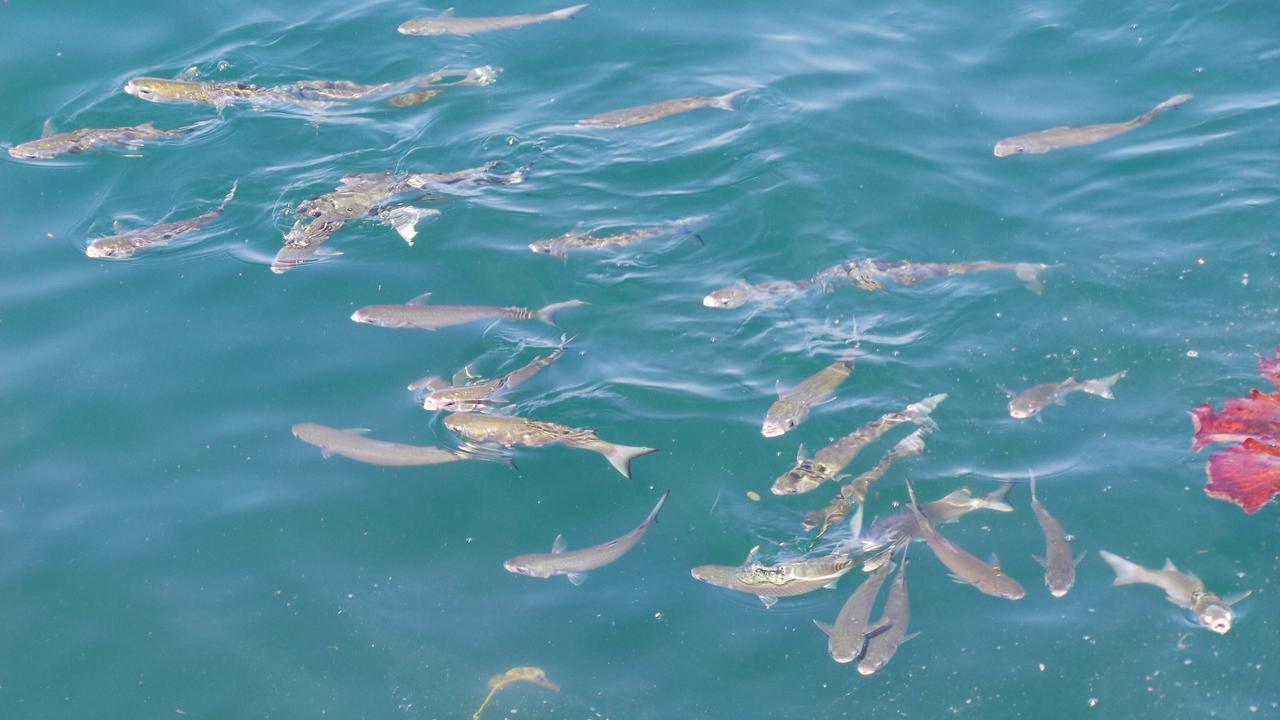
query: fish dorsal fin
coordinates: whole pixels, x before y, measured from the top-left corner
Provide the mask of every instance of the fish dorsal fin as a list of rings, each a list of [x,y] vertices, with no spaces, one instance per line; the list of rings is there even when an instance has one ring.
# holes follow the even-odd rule
[[[1253,590],[1249,590],[1237,593],[1236,593],[1223,598],[1223,602],[1230,606],[1235,604],[1251,596]]]
[[[432,293],[430,291],[419,295],[409,300],[406,304],[413,305],[422,305],[427,304],[428,300]]]
[[[1073,565],[1078,565],[1082,562],[1085,557],[1086,553],[1082,551],[1073,559]]]
[[[122,234],[125,232],[125,228],[119,220],[114,220],[112,224],[113,229],[116,234]]]
[[[43,123],[41,138],[46,138],[56,134],[56,129],[51,117]]]
[[[760,547],[758,544],[749,551],[747,556],[744,561],[743,565],[750,565],[756,558],[758,554]]]
[[[471,365],[467,365],[452,376],[452,384],[456,387],[464,384],[468,381],[478,376],[472,372]]]
[[[775,380],[775,391],[780,399],[783,395],[783,388],[781,380]]]
[[[567,548],[567,543],[562,535],[557,535],[557,536],[553,543],[551,551],[552,554],[560,554],[565,552]]]
[[[1037,555],[1033,555],[1033,560],[1034,560],[1045,569],[1049,569],[1048,568],[1047,560]]]
[[[587,577],[587,573],[573,572],[566,575],[569,582],[575,586],[581,586],[585,581]]]
[[[147,121],[137,126],[138,129],[151,130],[156,130],[156,126],[155,126],[153,121]]]
[[[832,626],[830,624],[814,619],[813,622],[816,627],[825,635],[829,637],[833,630]]]
[[[344,428],[343,432],[351,433],[359,435],[364,435],[373,431],[369,428]]]
[[[803,463],[806,459],[806,448],[804,443],[801,443],[798,448],[796,458],[796,463],[799,464]]]
[[[455,13],[455,8],[449,7],[442,11],[439,17],[446,18],[454,17]]]
[[[197,65],[192,65],[179,74],[176,79],[182,81],[193,81],[199,74],[199,69]]]
[[[1170,558],[1166,558],[1162,571],[1166,571],[1179,572],[1178,568],[1174,564]]]

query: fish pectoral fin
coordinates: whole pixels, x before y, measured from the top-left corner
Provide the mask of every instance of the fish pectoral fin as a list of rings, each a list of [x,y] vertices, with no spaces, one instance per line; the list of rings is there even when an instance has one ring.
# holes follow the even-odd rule
[[[920,635],[921,633],[917,631],[906,635],[900,640],[900,645],[905,643],[910,640]]]
[[[327,460],[331,458],[332,454],[330,450],[325,447],[321,448],[322,457]]]
[[[806,448],[803,442],[799,445],[796,456],[796,463],[800,464],[804,462],[806,458]]]
[[[1000,564],[998,558],[994,552],[990,555],[989,564],[996,569],[1000,569]]]
[[[406,304],[415,305],[420,305],[427,304],[428,300],[432,293],[430,291],[419,295],[409,300]]]
[[[314,254],[317,258],[332,257],[337,257],[342,255],[345,253],[329,248],[321,247],[314,252]]]
[[[1249,590],[1237,593],[1236,593],[1223,598],[1223,602],[1230,606],[1242,601],[1252,595],[1253,590]]]
[[[1082,550],[1073,560],[1073,565],[1077,566],[1082,562],[1085,557],[1086,553]]]
[[[766,610],[770,609],[772,607],[777,603],[777,597],[759,595],[758,598]]]
[[[1005,393],[1007,397],[1012,398],[1017,394],[1006,387],[998,384],[996,387],[1004,393]]]
[[[750,549],[746,558],[744,561],[743,565],[750,565],[754,561],[758,554],[760,548],[759,544]]]
[[[832,581],[822,586],[824,589],[833,590],[837,589],[838,581],[833,579]]]
[[[440,13],[439,17],[446,18],[455,16],[455,8],[449,7],[444,10]]]
[[[1043,424],[1043,419],[1040,414],[1037,413],[1035,416],[1035,419],[1037,423]]]
[[[952,581],[959,584],[970,584],[967,580],[953,573],[950,573],[949,576]]]
[[[369,428],[346,428],[342,430],[345,432],[361,435],[365,435],[373,431]]]
[[[572,573],[568,573],[566,576],[569,582],[575,586],[581,586],[585,581],[587,577],[587,573],[579,573],[576,572]]]
[[[783,394],[783,389],[782,385],[781,380],[775,380],[775,391],[779,398],[781,398]]]
[[[816,619],[813,619],[814,625],[825,635],[829,637],[833,630],[832,626],[830,624],[820,621]]]
[[[559,554],[565,552],[567,548],[567,543],[562,535],[557,535],[551,550],[552,554]]]
[[[1047,569],[1048,567],[1047,560],[1037,555],[1033,555],[1032,558],[1043,568]]]

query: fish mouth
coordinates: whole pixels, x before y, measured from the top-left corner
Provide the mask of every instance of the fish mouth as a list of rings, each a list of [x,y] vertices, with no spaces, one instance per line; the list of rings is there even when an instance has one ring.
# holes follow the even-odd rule
[[[422,404],[424,409],[430,411],[437,411],[441,409],[436,400],[428,396],[429,397],[424,398]],[[352,319],[355,319],[354,314]]]
[[[11,156],[17,159],[37,159],[41,156],[38,153],[30,151],[22,150],[17,147],[13,147],[8,149],[8,152]]]
[[[778,437],[784,434],[786,432],[782,427],[774,425],[766,425],[761,428],[761,435],[767,438]]]

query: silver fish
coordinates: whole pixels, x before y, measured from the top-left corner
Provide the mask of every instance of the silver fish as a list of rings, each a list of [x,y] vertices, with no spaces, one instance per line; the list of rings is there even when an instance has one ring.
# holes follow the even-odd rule
[[[576,123],[578,127],[615,129],[653,122],[671,116],[704,108],[714,108],[729,111],[735,111],[733,100],[738,96],[749,91],[752,88],[745,88],[718,96],[698,96],[675,99],[612,111],[581,120]]]
[[[810,459],[806,457],[805,446],[801,445],[797,454],[795,466],[774,481],[770,491],[777,495],[803,494],[812,491],[824,483],[834,480],[841,471],[855,459],[865,447],[879,439],[891,429],[905,423],[913,423],[921,427],[936,428],[936,424],[929,415],[947,398],[947,394],[938,394],[907,406],[903,411],[887,413],[877,419],[866,424],[822,449]]]
[[[535,319],[554,326],[555,314],[566,309],[589,305],[586,301],[573,300],[551,304],[537,310],[520,307],[499,307],[460,305],[431,305],[423,304],[432,293],[425,293],[404,304],[371,305],[357,309],[350,318],[355,322],[389,328],[414,328],[434,331],[439,328],[492,319],[524,320]]]
[[[858,532],[850,542],[851,548],[838,548],[835,552],[851,552],[868,553],[888,548],[877,558],[864,562],[864,569],[873,569],[889,559],[892,554],[905,547],[914,538],[919,537],[919,528],[912,510],[908,507],[872,523],[865,534]],[[934,526],[954,522],[971,512],[982,509],[1000,512],[1013,512],[1013,508],[1006,499],[1012,485],[1006,482],[996,490],[982,497],[974,497],[971,490],[966,487],[958,488],[940,499],[921,505],[919,510]]]
[[[401,34],[417,36],[465,35],[523,27],[544,22],[571,19],[588,7],[586,3],[547,13],[489,17],[453,17],[450,10],[436,17],[425,17],[412,19],[401,24],[398,29]]]
[[[693,239],[701,244],[701,237],[689,229],[693,225],[704,220],[706,216],[696,216],[673,221],[659,226],[639,229],[607,236],[595,236],[589,233],[572,231],[553,238],[536,241],[528,246],[535,253],[564,258],[571,252],[583,250],[611,250],[625,248],[637,243],[662,237],[677,236],[685,236]]]
[[[814,558],[803,558],[770,565],[755,562],[758,546],[749,553],[745,562],[741,566],[705,565],[693,568],[691,573],[694,578],[712,585],[757,596],[767,610],[777,603],[777,598],[802,595],[823,588],[833,589],[838,579],[851,570],[856,564],[856,560],[847,556],[825,556]]]
[[[1044,507],[1039,501],[1036,494],[1036,479],[1034,473],[1030,474],[1031,506],[1044,535],[1046,543],[1046,557],[1032,556],[1045,570],[1045,582],[1052,596],[1062,598],[1068,593],[1075,581],[1075,566],[1083,557],[1083,553],[1079,558],[1073,559],[1069,540],[1062,526]]]
[[[216,208],[198,216],[184,220],[161,224],[133,231],[121,232],[117,225],[117,235],[94,239],[87,247],[85,253],[89,258],[119,260],[131,258],[138,253],[164,246],[186,234],[209,225],[218,218],[235,195],[238,182],[233,184],[230,191]]]
[[[833,624],[829,625],[815,619],[814,623],[828,638],[828,650],[831,657],[838,663],[851,663],[862,656],[867,636],[884,628],[869,628],[868,624],[873,604],[882,584],[894,567],[892,563],[887,563],[871,573],[843,605]]]
[[[504,568],[510,572],[538,578],[547,578],[564,574],[575,587],[583,583],[588,572],[610,564],[622,557],[638,544],[652,525],[657,522],[657,516],[664,506],[669,494],[669,490],[663,494],[645,520],[638,526],[623,536],[604,543],[580,550],[569,551],[562,535],[557,536],[550,553],[521,555],[505,561]]]
[[[858,259],[839,264],[819,272],[815,279],[817,283],[827,286],[844,282],[850,282],[860,289],[871,291],[885,290],[885,281],[905,286],[915,285],[930,279],[996,271],[1010,271],[1034,293],[1042,294],[1044,286],[1041,277],[1042,272],[1055,266],[1039,263],[1013,263],[982,261],[951,263],[915,263],[907,261],[892,262],[875,259]]]
[[[393,467],[434,465],[469,460],[506,461],[498,455],[475,452],[374,440],[362,436],[371,430],[364,428],[340,429],[312,423],[300,423],[292,427],[293,435],[304,442],[320,448],[325,459],[335,455],[370,464]]]
[[[732,286],[715,290],[703,298],[703,306],[718,309],[734,309],[742,307],[746,304],[799,294],[819,286],[811,281],[794,281],[781,280],[754,284],[739,282]]]
[[[985,563],[948,540],[935,530],[933,525],[921,512],[916,503],[913,485],[908,479],[907,485],[910,496],[910,507],[916,520],[919,533],[939,560],[951,571],[953,580],[972,585],[986,594],[1010,600],[1018,600],[1025,597],[1025,590],[1012,578],[1002,571],[994,554],[990,564]]]
[[[1253,591],[1247,591],[1224,599],[1207,590],[1202,580],[1192,573],[1180,571],[1168,558],[1161,570],[1148,569],[1102,549],[1099,553],[1117,575],[1112,585],[1147,584],[1162,588],[1169,602],[1179,607],[1190,610],[1199,624],[1218,634],[1225,634],[1231,629],[1234,617],[1232,606],[1250,595]]]
[[[600,439],[593,429],[574,428],[554,423],[509,416],[455,413],[445,417],[444,423],[446,427],[473,442],[493,442],[505,447],[520,445],[531,447],[541,447],[553,444],[559,444],[600,453],[616,470],[629,480],[631,460],[655,452],[656,448],[626,446],[610,443]]]
[[[1192,99],[1193,95],[1189,93],[1175,96],[1161,103],[1150,111],[1127,122],[1098,124],[1075,128],[1062,126],[1042,131],[1007,138],[998,142],[994,149],[994,157],[1005,157],[1016,154],[1042,154],[1059,149],[1097,143],[1130,131],[1148,123],[1158,115]]]
[[[807,418],[812,406],[830,401],[834,396],[835,389],[847,379],[853,371],[853,360],[841,360],[835,362],[803,381],[790,391],[784,392],[778,387],[779,399],[773,403],[767,412],[762,427],[761,432],[764,437],[777,437],[795,428]]]
[[[566,335],[559,346],[550,354],[533,360],[527,364],[499,378],[460,385],[456,376],[453,385],[446,384],[440,378],[427,378],[408,386],[411,391],[425,386],[430,392],[422,398],[423,409],[430,411],[472,412],[485,408],[554,362],[563,355],[565,347],[571,339]],[[468,376],[464,368],[463,377]]]
[[[158,130],[151,121],[137,126],[109,128],[84,128],[57,134],[47,122],[41,138],[11,147],[8,151],[13,158],[45,160],[52,159],[64,154],[81,153],[102,145],[116,145],[136,149],[149,140],[178,137],[189,134],[215,121],[207,120],[171,130]]]
[[[897,575],[892,585],[880,619],[873,625],[880,631],[868,635],[865,650],[858,664],[858,672],[864,676],[873,674],[884,667],[902,644],[915,637],[918,633],[907,634],[910,615],[909,601],[905,575],[907,564],[907,556],[904,550]]]
[[[1112,389],[1118,381],[1127,377],[1128,369],[1104,378],[1077,382],[1074,375],[1059,383],[1047,383],[1035,386],[1016,394],[1006,389],[1004,391],[1010,398],[1009,411],[1012,418],[1022,420],[1038,417],[1039,413],[1051,404],[1064,405],[1066,396],[1079,391],[1107,399],[1114,399]]]
[[[864,504],[867,492],[872,484],[883,476],[893,464],[902,459],[922,453],[925,448],[925,435],[931,430],[922,426],[898,442],[874,467],[858,476],[855,480],[842,487],[833,501],[820,511],[806,513],[803,524],[806,531],[818,528],[817,538],[823,536],[829,528],[843,521],[854,504]]]

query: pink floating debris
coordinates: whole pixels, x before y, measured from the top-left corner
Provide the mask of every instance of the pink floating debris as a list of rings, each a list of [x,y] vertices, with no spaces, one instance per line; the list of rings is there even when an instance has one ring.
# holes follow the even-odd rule
[[[1228,399],[1221,413],[1215,413],[1212,404],[1204,404],[1191,411],[1194,432],[1192,449],[1198,452],[1208,445],[1223,442],[1238,443],[1250,438],[1280,441],[1280,393],[1264,394],[1255,389],[1247,397]]]
[[[1260,442],[1251,438],[1242,444],[1211,456],[1207,466],[1208,481],[1204,490],[1210,497],[1235,503],[1248,513],[1253,514],[1280,493],[1280,447]]]
[[[1278,348],[1275,357],[1271,359],[1259,357],[1258,364],[1259,373],[1265,378],[1280,387],[1280,348]]]
[[[1212,443],[1231,442],[1241,444],[1210,456],[1206,469],[1208,477],[1204,492],[1211,497],[1234,503],[1252,515],[1280,493],[1280,392],[1265,394],[1255,389],[1246,397],[1228,399],[1220,413],[1216,413],[1210,403],[1191,410],[1194,431],[1192,448],[1197,452]],[[1258,358],[1258,372],[1280,388],[1280,347],[1273,358]]]

